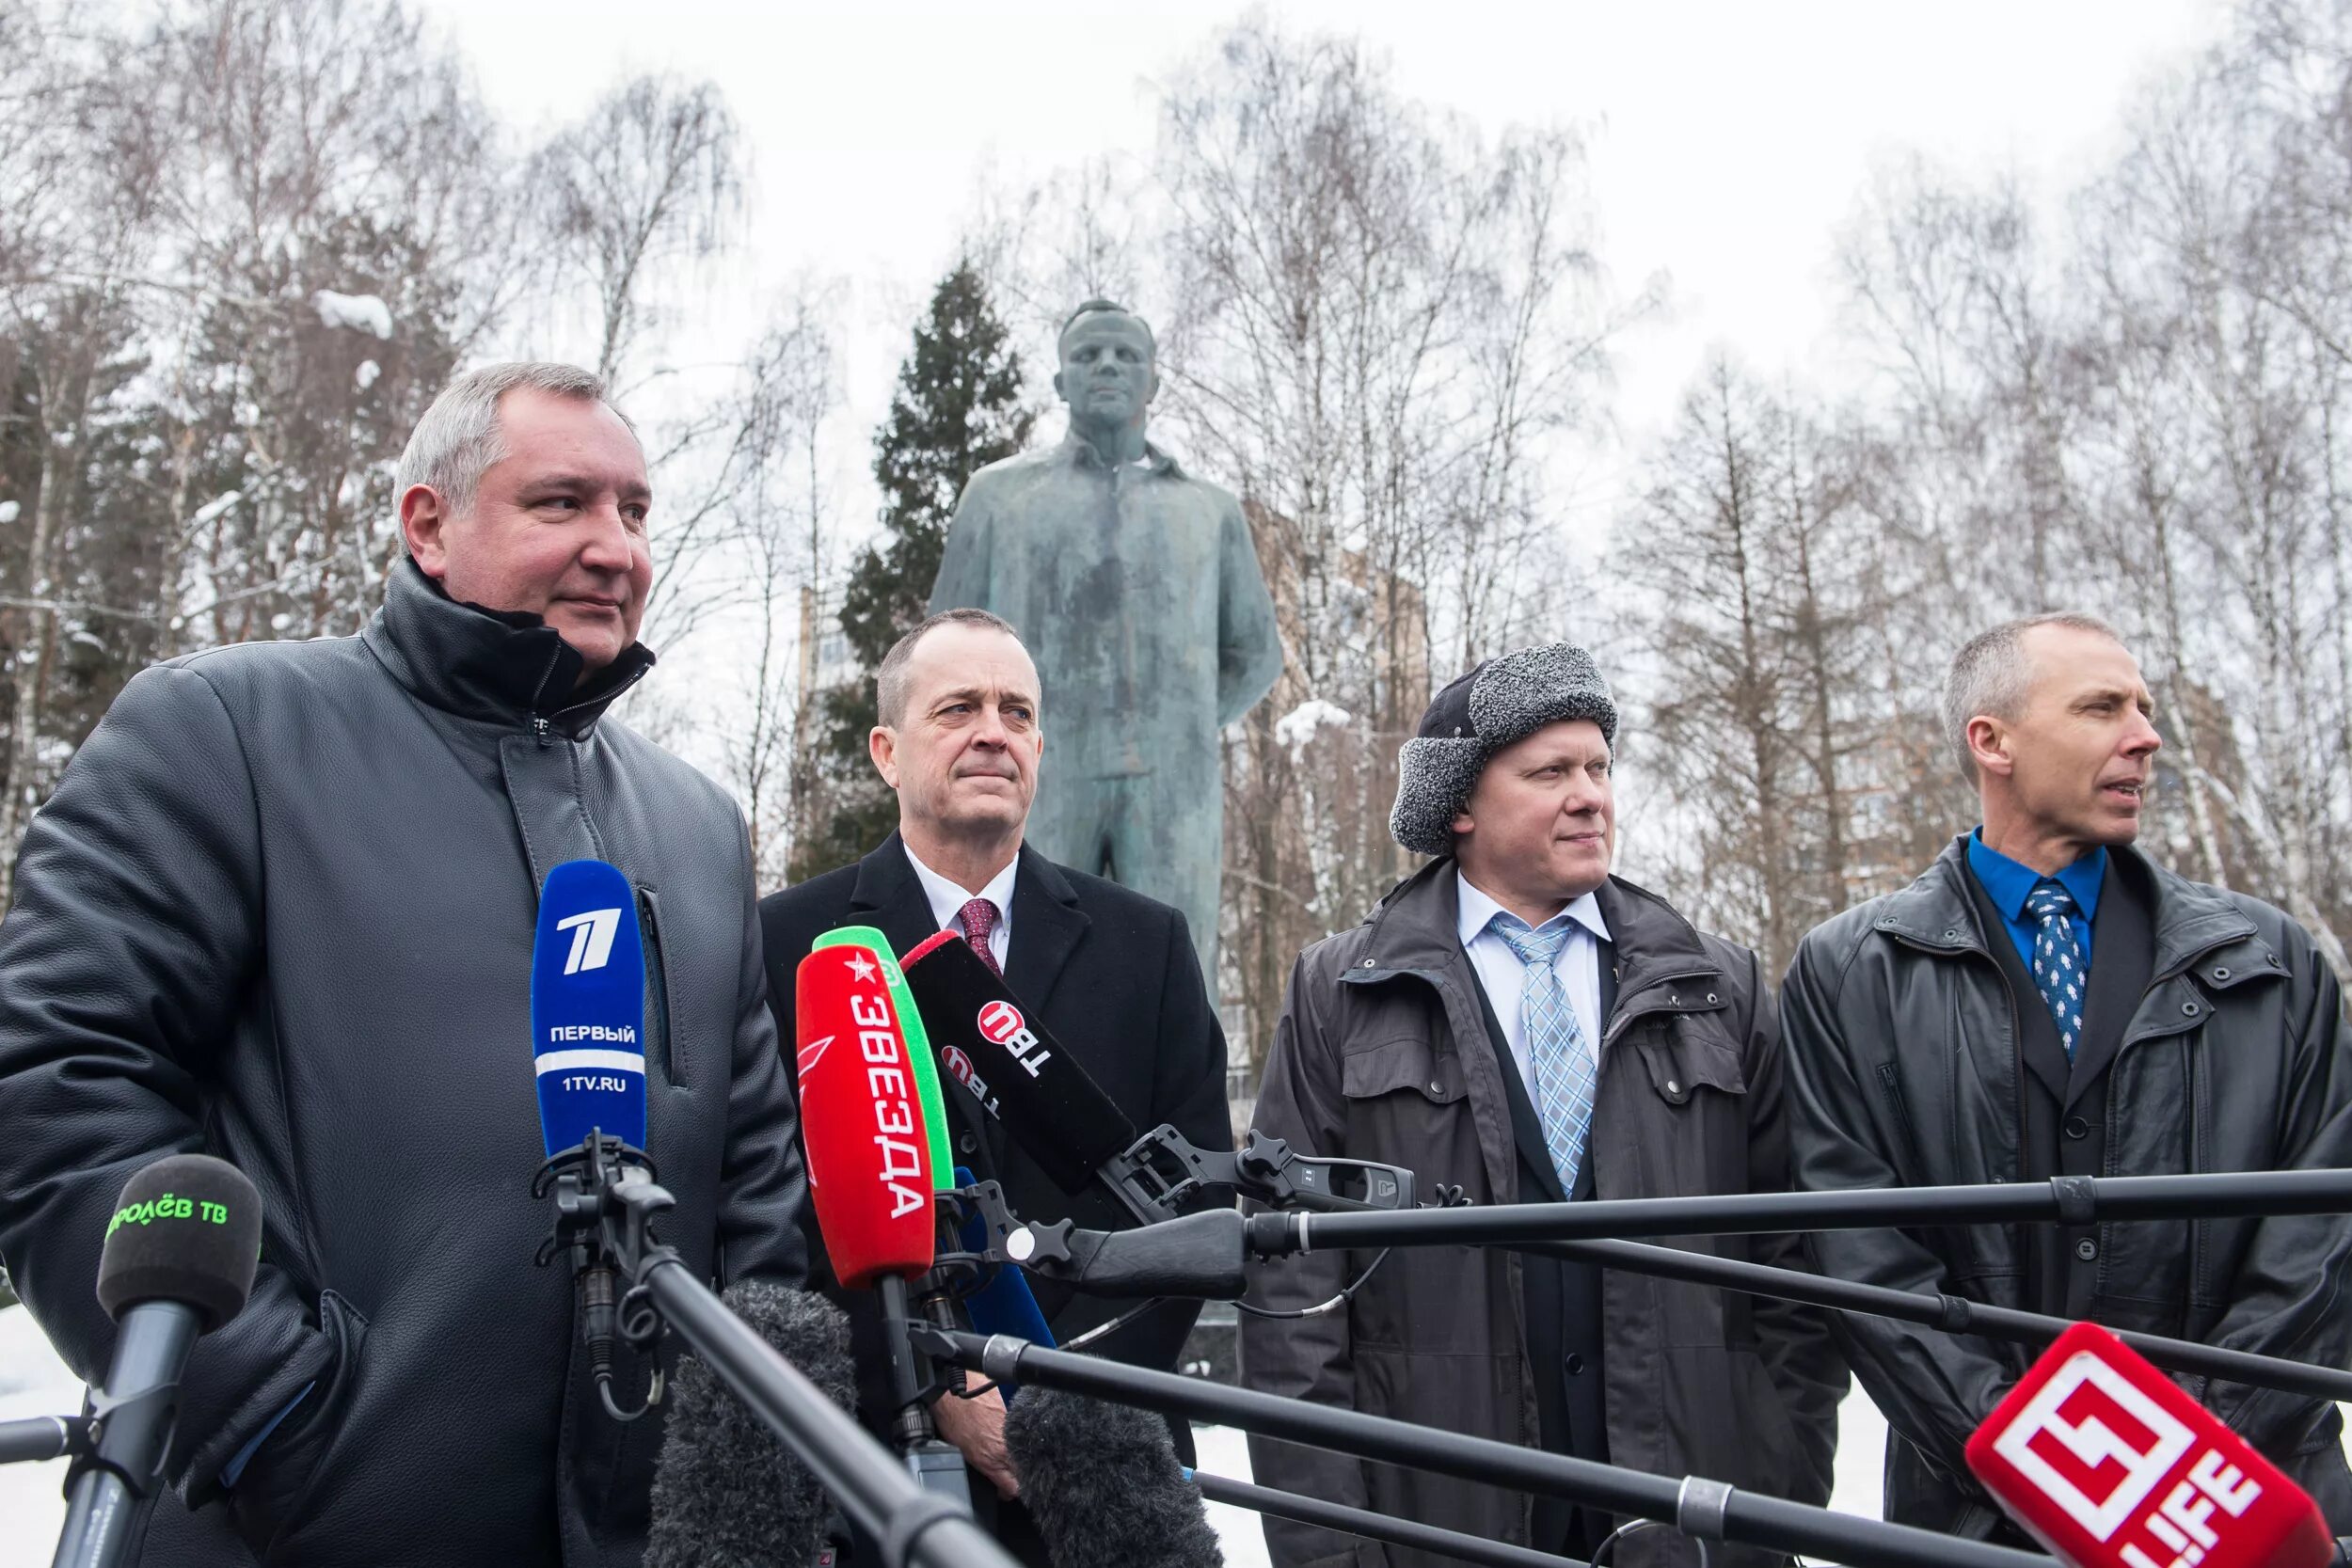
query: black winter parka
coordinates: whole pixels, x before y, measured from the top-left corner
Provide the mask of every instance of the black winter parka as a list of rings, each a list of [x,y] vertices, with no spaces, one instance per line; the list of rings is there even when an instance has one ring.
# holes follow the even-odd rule
[[[128,1174],[166,1152],[200,1149],[240,1166],[265,1201],[261,1271],[244,1312],[196,1346],[145,1561],[183,1568],[253,1561],[567,1568],[638,1560],[660,1418],[620,1427],[602,1415],[580,1363],[568,1271],[532,1264],[551,1214],[528,1190],[543,1154],[532,1063],[529,979],[538,889],[551,865],[580,856],[612,861],[639,891],[647,966],[648,1148],[677,1204],[660,1231],[700,1275],[800,1282],[803,1181],[790,1097],[765,1000],[753,872],[740,813],[713,783],[601,713],[652,661],[639,646],[580,689],[580,657],[537,620],[460,606],[404,560],[381,610],[357,638],[231,646],[170,661],[136,675],[78,753],[24,840],[16,905],[0,927],[0,1257],[43,1329],[78,1375],[103,1378],[114,1336],[92,1288],[111,1204]],[[311,1388],[224,1493],[222,1466],[307,1385]],[[624,1360],[621,1397],[643,1393],[646,1368]]]

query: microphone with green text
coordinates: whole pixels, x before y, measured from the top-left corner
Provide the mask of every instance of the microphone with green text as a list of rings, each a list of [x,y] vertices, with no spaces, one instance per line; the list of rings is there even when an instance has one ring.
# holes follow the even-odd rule
[[[125,1560],[161,1481],[161,1470],[176,1429],[180,1386],[195,1341],[242,1311],[257,1272],[262,1234],[262,1200],[250,1180],[226,1162],[200,1154],[174,1154],[144,1166],[125,1183],[104,1240],[97,1281],[98,1300],[119,1326],[103,1386],[90,1394],[96,1444],[79,1458],[69,1477],[67,1517],[54,1561],[57,1568],[103,1568]]]

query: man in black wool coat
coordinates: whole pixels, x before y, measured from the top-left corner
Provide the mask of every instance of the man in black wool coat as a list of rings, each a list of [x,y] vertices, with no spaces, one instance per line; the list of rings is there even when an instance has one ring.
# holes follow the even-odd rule
[[[1044,751],[1039,675],[1012,626],[984,610],[952,609],[923,623],[888,651],[877,673],[879,721],[868,741],[875,767],[899,798],[900,828],[862,861],[769,895],[760,905],[771,1006],[787,1050],[794,1039],[795,970],[818,935],[844,924],[878,927],[899,956],[940,929],[959,933],[1139,1129],[1169,1124],[1200,1148],[1232,1147],[1225,1085],[1226,1047],[1183,914],[1114,882],[1054,863],[1022,843]],[[954,1157],[978,1179],[998,1180],[1013,1211],[1026,1221],[1117,1230],[1136,1223],[1105,1189],[1065,1194],[953,1080],[942,1074]],[[1043,1548],[1018,1499],[1020,1482],[1004,1447],[1002,1398],[988,1392],[935,1402],[934,1419],[977,1474],[975,1507],[1023,1560],[1044,1564]],[[812,1211],[806,1213],[813,1275],[850,1314],[862,1419],[880,1433],[892,1416],[876,1295],[833,1285]],[[1122,1362],[1172,1370],[1199,1310],[1196,1302],[1161,1303],[1093,1348]],[[1132,1307],[1030,1280],[1057,1340],[1065,1340]],[[1189,1431],[1172,1421],[1180,1454],[1190,1463]]]

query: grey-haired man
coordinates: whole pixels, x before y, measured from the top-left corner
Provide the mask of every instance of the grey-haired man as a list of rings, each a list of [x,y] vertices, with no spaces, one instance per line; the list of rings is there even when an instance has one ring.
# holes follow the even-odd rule
[[[1398,1163],[1482,1204],[1783,1189],[1787,1177],[1776,1020],[1754,954],[1697,930],[1661,899],[1612,875],[1615,705],[1585,650],[1557,643],[1491,659],[1439,691],[1402,752],[1392,832],[1406,849],[1438,857],[1391,893],[1363,926],[1311,946],[1298,959],[1265,1073],[1255,1125],[1307,1153]],[[1844,1370],[1816,1313],[1709,1290],[1492,1250],[1414,1248],[1391,1256],[1341,1309],[1306,1317],[1242,1319],[1244,1380],[1258,1389],[1675,1476],[1694,1473],[1814,1504],[1826,1500]],[[1548,1499],[1253,1438],[1254,1472],[1268,1484],[1539,1549],[1586,1558],[1618,1522]],[[1251,1304],[1293,1312],[1328,1301],[1373,1266],[1375,1254],[1342,1253],[1293,1259],[1262,1274]],[[1269,1547],[1279,1565],[1434,1565],[1445,1560],[1268,1520]],[[1642,1566],[1698,1560],[1692,1543],[1659,1530],[1619,1540],[1612,1560]],[[1790,1266],[1801,1257],[1792,1237],[1716,1238],[1720,1255]]]
[[[358,636],[234,645],[167,661],[128,683],[24,837],[15,905],[0,933],[0,1255],[44,1331],[81,1375],[103,1376],[113,1333],[91,1291],[107,1214],[127,1173],[163,1153],[203,1148],[240,1166],[266,1199],[261,1268],[244,1311],[197,1345],[183,1385],[178,1433],[141,1560],[189,1568],[263,1562],[634,1563],[643,1545],[660,1415],[626,1428],[605,1418],[578,1348],[569,1271],[532,1265],[552,1216],[527,1193],[542,1148],[530,1062],[529,974],[540,886],[554,863],[588,856],[614,863],[637,888],[646,959],[647,1146],[677,1203],[660,1233],[701,1278],[801,1280],[803,1178],[790,1096],[765,998],[753,870],[740,813],[719,786],[603,714],[653,663],[635,637],[652,574],[644,453],[595,376],[564,365],[507,364],[461,375],[423,416],[399,466],[399,512],[407,551]],[[617,1397],[641,1399],[649,1368],[625,1350]]]

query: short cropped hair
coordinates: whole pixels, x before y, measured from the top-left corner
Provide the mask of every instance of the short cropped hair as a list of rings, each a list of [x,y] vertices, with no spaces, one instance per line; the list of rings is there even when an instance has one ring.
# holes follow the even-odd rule
[[[473,503],[483,474],[507,454],[499,423],[499,405],[507,392],[527,388],[611,406],[605,381],[587,370],[562,363],[513,361],[484,366],[457,376],[444,388],[416,424],[395,469],[396,496],[420,483],[434,488],[452,514],[465,514]],[[612,411],[634,432],[635,426],[616,408]]]
[[[896,641],[886,653],[878,669],[876,678],[877,716],[880,725],[897,730],[903,722],[909,696],[907,669],[918,642],[931,631],[949,625],[977,626],[997,631],[1020,642],[1019,633],[1009,621],[983,609],[958,607],[929,617]]]
[[[1941,720],[1965,778],[1975,782],[1977,770],[1967,734],[1970,720],[1982,714],[2013,721],[2023,705],[2030,685],[2031,673],[2023,648],[2026,636],[2032,630],[2049,626],[2093,633],[2122,645],[2122,638],[2111,624],[2088,612],[2058,611],[2007,621],[1973,637],[1956,654],[1946,675],[1941,696]]]
[[[1082,302],[1066,318],[1057,334],[1057,346],[1077,322],[1086,316],[1098,313],[1116,313],[1129,317],[1142,328],[1156,357],[1156,337],[1148,321],[1127,306],[1104,297],[1094,297]]]

